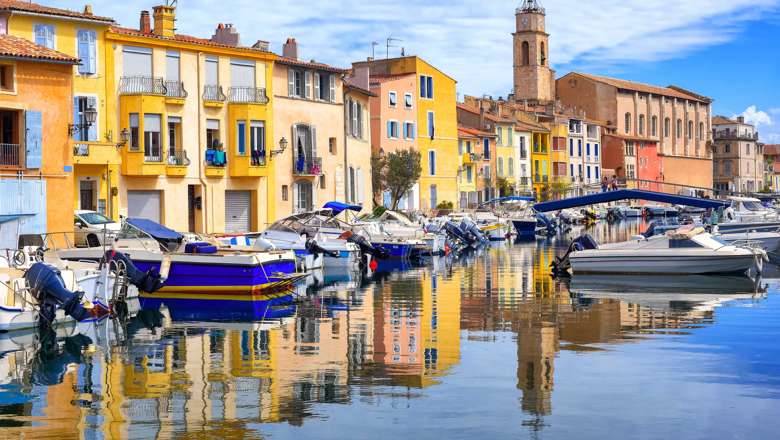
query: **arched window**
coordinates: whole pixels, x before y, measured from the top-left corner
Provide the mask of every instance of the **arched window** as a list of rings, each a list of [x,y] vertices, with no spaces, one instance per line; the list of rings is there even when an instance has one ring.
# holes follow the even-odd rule
[[[666,117],[664,121],[664,137],[668,138],[669,136],[670,138],[670,129],[671,131],[670,124],[670,118]]]
[[[683,128],[682,121],[681,119],[677,119],[676,124],[676,137],[678,138],[682,138],[682,134]]]
[[[699,123],[698,139],[700,140],[704,140],[704,123],[702,122]]]
[[[658,120],[657,116],[652,116],[651,121],[651,134],[654,138],[655,137],[658,135],[657,128]]]
[[[546,55],[545,46],[544,42],[541,42],[540,47],[540,62],[543,67],[546,63]]]
[[[638,133],[641,135],[644,135],[645,121],[645,115],[639,115],[638,129]]]
[[[693,135],[694,125],[693,121],[688,121],[688,131],[687,136],[688,134],[688,139],[693,139]]]
[[[522,51],[521,49],[522,57],[522,65],[526,66],[530,64],[530,52],[529,43],[525,40],[522,44]]]
[[[631,127],[631,113],[628,113],[628,111],[625,115],[625,133],[628,134],[630,133]]]

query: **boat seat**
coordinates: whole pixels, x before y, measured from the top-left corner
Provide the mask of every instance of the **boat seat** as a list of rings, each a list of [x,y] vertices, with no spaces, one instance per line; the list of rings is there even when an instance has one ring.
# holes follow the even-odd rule
[[[217,254],[218,250],[217,246],[204,242],[195,242],[193,243],[187,243],[185,246],[185,253],[190,254]]]

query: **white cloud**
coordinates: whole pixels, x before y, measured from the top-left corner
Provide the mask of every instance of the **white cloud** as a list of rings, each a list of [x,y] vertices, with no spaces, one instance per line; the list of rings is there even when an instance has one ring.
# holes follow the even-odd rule
[[[780,143],[780,108],[773,108],[766,111],[759,110],[756,105],[751,105],[739,115],[733,116],[743,116],[746,122],[753,124],[759,132],[760,140],[766,143]],[[777,115],[778,117],[774,118],[770,115]]]
[[[273,50],[280,50],[281,43],[287,36],[295,36],[301,44],[302,57],[344,66],[371,55],[371,41],[378,41],[377,56],[385,56],[385,39],[390,35],[401,39],[407,54],[419,54],[459,81],[459,91],[471,94],[506,94],[512,86],[512,33],[514,29],[514,10],[521,0],[405,0],[327,0],[223,0],[216,4],[211,0],[181,0],[177,12],[179,32],[208,37],[218,22],[235,23],[245,43],[251,44],[258,39],[271,40]],[[692,51],[735,39],[746,22],[780,5],[780,0],[689,0],[672,2],[665,0],[546,0],[548,31],[551,35],[550,59],[554,65],[579,68],[662,60],[684,56]],[[150,8],[163,0],[145,0],[141,3],[110,0],[92,0],[95,13],[114,16],[122,25],[137,27],[139,9]],[[83,7],[83,0],[61,0],[50,4],[77,9]],[[400,49],[391,47],[391,55],[397,55]]]
[[[754,125],[758,128],[763,125],[769,126],[773,125],[773,121],[769,114],[764,111],[758,110],[756,106],[752,105],[747,108],[741,115],[745,118],[745,121],[750,123]]]

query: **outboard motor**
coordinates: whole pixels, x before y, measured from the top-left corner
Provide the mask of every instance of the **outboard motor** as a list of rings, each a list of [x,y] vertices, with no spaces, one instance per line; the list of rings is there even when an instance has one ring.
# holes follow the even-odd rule
[[[46,263],[39,262],[32,265],[25,274],[25,279],[32,295],[36,300],[40,308],[39,315],[39,326],[50,326],[55,318],[57,308],[61,308],[67,315],[78,321],[82,321],[86,319],[103,317],[109,313],[107,309],[97,305],[92,308],[86,308],[82,302],[83,292],[73,292],[67,289],[60,271],[55,267]]]
[[[483,244],[488,243],[489,239],[485,235],[478,227],[474,222],[465,217],[461,223],[461,228],[464,232],[473,236],[475,241],[478,241]]]
[[[641,234],[646,239],[648,239],[654,236],[656,232],[657,225],[658,224],[654,221],[649,224],[648,228],[645,232]]]
[[[388,259],[390,256],[389,252],[385,249],[374,246],[369,240],[362,236],[354,233],[351,231],[347,231],[339,237],[348,241],[348,242],[356,244],[360,249],[362,253],[370,255],[381,260]]]
[[[443,226],[444,229],[447,233],[449,235],[455,239],[465,244],[471,244],[469,238],[461,229],[458,225],[451,221],[447,221]]]
[[[545,227],[547,235],[555,235],[557,231],[557,227],[544,213],[538,212],[536,214],[537,224]]]
[[[589,234],[583,234],[583,235],[573,240],[565,254],[561,257],[556,257],[554,261],[551,264],[553,276],[558,277],[566,277],[570,275],[569,270],[571,267],[569,257],[572,252],[593,249],[598,249],[598,245],[594,238]]]
[[[335,258],[339,258],[339,252],[335,251],[331,251],[319,246],[315,239],[307,239],[305,243],[305,249],[312,254],[323,254],[330,257]]]
[[[148,293],[155,293],[163,287],[164,281],[158,271],[154,268],[150,269],[146,272],[143,272],[137,268],[129,257],[122,253],[112,250],[108,250],[105,255],[105,260],[108,265],[113,261],[120,265],[124,266],[128,280],[141,291]]]

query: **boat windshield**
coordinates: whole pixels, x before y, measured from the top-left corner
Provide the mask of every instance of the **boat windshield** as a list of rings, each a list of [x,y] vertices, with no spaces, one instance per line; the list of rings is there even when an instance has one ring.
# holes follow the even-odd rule
[[[86,222],[91,225],[101,225],[106,224],[113,223],[113,221],[105,216],[96,212],[89,212],[85,213],[81,213],[76,215]]]
[[[762,211],[765,209],[761,203],[756,201],[743,201],[742,204],[745,209],[751,211]]]

